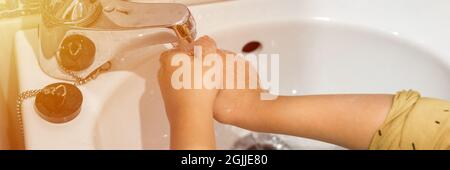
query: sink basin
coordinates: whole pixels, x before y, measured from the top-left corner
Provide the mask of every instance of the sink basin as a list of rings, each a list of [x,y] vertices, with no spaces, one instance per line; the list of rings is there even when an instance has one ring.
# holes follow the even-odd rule
[[[275,0],[239,0],[190,7],[198,23],[198,31],[200,35],[211,35],[222,48],[238,52],[249,42],[256,41],[262,45],[258,53],[280,53],[280,95],[296,95],[342,93],[392,93],[404,89],[416,89],[424,95],[450,100],[450,50],[446,45],[450,43],[450,25],[444,20],[450,16],[450,12],[440,7],[450,5],[450,1],[438,0],[432,4],[425,0],[370,1],[336,0],[332,2],[324,0],[286,0],[281,3]],[[171,45],[159,45],[136,51],[131,51],[123,57],[113,60],[113,70],[102,75],[96,80],[81,87],[85,99],[80,115],[72,121],[65,124],[51,124],[40,118],[33,109],[33,99],[25,101],[23,109],[26,149],[167,149],[169,145],[169,128],[156,77],[159,66],[159,54]],[[59,82],[42,73],[36,60],[37,30],[28,30],[17,33],[16,38],[19,83],[21,90],[40,88],[50,83]],[[216,123],[216,134],[219,149],[230,149],[237,140],[251,132],[235,127]],[[292,149],[345,149],[338,146],[308,139],[282,135],[276,135]],[[411,13],[416,14],[416,18],[411,19]],[[412,8],[404,8],[405,4],[409,4]]]

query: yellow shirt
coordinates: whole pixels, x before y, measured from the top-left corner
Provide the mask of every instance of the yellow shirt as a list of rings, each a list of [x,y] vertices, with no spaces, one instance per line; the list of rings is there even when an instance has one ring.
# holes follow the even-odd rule
[[[418,92],[412,91],[403,91],[396,94],[393,105],[387,118],[379,130],[374,136],[370,145],[369,149],[374,150],[450,150],[450,102],[431,98],[422,98]]]

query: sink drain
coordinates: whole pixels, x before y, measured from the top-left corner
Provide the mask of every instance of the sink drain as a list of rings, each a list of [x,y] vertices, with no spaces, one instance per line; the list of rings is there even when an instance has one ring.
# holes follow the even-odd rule
[[[285,143],[278,137],[274,135],[268,134],[260,134],[252,133],[250,134],[245,136],[236,141],[232,149],[237,150],[290,150],[290,147]]]
[[[252,41],[250,42],[249,42],[243,46],[242,51],[244,53],[251,53],[259,51],[262,47],[262,46],[261,42],[257,41]]]

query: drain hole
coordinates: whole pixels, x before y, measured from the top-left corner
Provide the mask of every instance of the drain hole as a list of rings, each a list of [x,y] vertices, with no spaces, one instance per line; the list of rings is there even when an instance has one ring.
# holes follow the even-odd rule
[[[290,147],[279,138],[279,137],[269,134],[252,133],[248,135],[241,138],[236,141],[232,149],[237,150],[290,150]]]
[[[254,144],[256,145],[252,145],[245,150],[278,150],[275,146],[268,144]]]
[[[260,42],[256,41],[252,41],[248,43],[242,48],[242,52],[245,53],[252,53],[257,51],[261,49],[262,48],[262,44]]]

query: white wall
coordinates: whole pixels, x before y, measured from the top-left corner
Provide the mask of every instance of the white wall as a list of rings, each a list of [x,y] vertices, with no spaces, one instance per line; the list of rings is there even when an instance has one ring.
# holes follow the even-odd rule
[[[6,103],[3,97],[2,91],[0,89],[0,150],[7,149],[9,149],[9,138],[8,131],[9,127],[7,113]]]
[[[16,24],[15,20],[8,19],[0,20],[0,149],[9,149],[8,144],[10,140],[8,130],[10,128],[8,123],[9,123],[8,105],[6,101],[9,91],[9,82],[11,70],[10,68],[11,64],[12,52],[14,35],[14,31],[19,24]]]
[[[23,149],[23,141],[17,127],[17,123],[16,116],[12,113],[15,113],[15,102],[17,98],[18,91],[17,88],[18,83],[16,79],[16,73],[17,73],[14,61],[14,42],[15,34],[18,30],[36,27],[39,20],[39,16],[30,16],[26,17],[9,19],[0,19],[0,149]],[[4,148],[9,146],[9,148]]]

